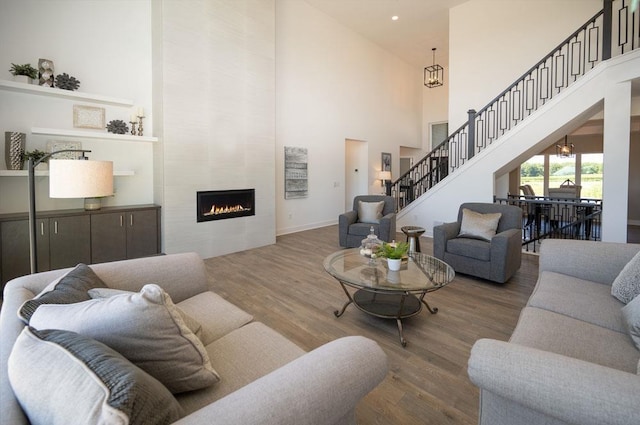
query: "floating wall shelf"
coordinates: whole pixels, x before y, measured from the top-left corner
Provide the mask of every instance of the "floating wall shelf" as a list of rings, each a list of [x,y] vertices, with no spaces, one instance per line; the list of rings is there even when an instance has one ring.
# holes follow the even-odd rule
[[[82,92],[58,89],[58,88],[43,87],[38,85],[28,84],[4,80],[0,80],[0,90],[4,90],[43,96],[47,96],[73,100],[85,101],[95,103],[120,106],[132,107],[134,104],[133,100],[112,97],[101,95]]]
[[[0,170],[0,177],[27,177],[28,175],[27,170]],[[114,176],[131,176],[135,175],[135,171],[129,170],[114,170]],[[35,170],[35,176],[49,176],[49,170]]]
[[[157,142],[159,138],[148,136],[135,136],[128,134],[123,135],[104,132],[98,132],[75,130],[48,128],[31,127],[31,133],[33,134],[68,137],[87,138],[101,139],[118,141],[139,142]]]

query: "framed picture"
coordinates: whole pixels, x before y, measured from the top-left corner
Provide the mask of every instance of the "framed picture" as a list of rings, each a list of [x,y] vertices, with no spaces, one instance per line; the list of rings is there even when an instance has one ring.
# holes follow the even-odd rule
[[[100,129],[105,129],[105,108],[77,105],[73,105],[73,127],[77,128]]]
[[[307,198],[308,194],[308,153],[307,148],[295,147],[285,147],[285,166],[284,170],[285,174],[285,199]]]
[[[82,142],[66,141],[55,141],[51,140],[47,142],[47,153],[55,152],[63,150],[82,150]],[[82,153],[78,152],[62,152],[52,156],[51,159],[70,159],[75,160],[82,156]]]
[[[381,171],[391,171],[391,165],[392,157],[390,153],[384,153],[384,151],[381,155]]]

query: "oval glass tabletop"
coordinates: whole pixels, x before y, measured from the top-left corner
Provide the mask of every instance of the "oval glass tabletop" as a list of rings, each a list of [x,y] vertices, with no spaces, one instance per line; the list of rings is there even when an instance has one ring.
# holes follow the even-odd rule
[[[358,248],[335,252],[327,257],[323,264],[326,271],[336,279],[351,286],[362,288],[369,288],[382,291],[419,292],[429,292],[440,288],[451,282],[455,275],[453,268],[446,263],[432,256],[418,252],[413,253],[404,261],[399,271],[390,271],[387,266],[386,259],[378,258],[373,261],[361,255]]]

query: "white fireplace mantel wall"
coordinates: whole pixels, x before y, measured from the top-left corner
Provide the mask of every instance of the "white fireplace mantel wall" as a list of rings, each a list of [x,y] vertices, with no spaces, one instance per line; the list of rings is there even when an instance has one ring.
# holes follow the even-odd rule
[[[275,243],[275,0],[251,0],[239,1],[217,0],[187,2],[171,0],[153,1],[154,109],[160,110],[155,129],[164,142],[156,147],[154,164],[156,179],[155,200],[163,206],[165,252],[196,251],[205,258]],[[196,223],[196,192],[201,190],[255,189],[256,203],[255,216]]]

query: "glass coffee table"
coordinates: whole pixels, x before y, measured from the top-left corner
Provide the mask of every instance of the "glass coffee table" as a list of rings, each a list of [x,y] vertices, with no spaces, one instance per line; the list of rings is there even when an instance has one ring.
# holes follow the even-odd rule
[[[338,280],[348,299],[340,310],[333,311],[336,317],[340,317],[352,302],[357,308],[368,314],[378,317],[396,320],[402,347],[406,346],[401,320],[419,314],[423,305],[434,315],[439,309],[430,307],[425,298],[426,294],[437,290],[445,286],[453,280],[455,275],[453,268],[446,263],[432,256],[419,252],[411,253],[403,263],[399,271],[390,271],[387,267],[386,260],[380,258],[373,260],[361,255],[358,248],[339,251],[328,256],[323,263],[325,270]],[[347,288],[352,288],[356,290],[351,294]]]

